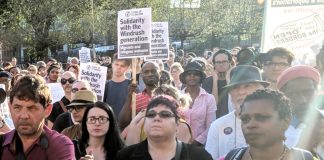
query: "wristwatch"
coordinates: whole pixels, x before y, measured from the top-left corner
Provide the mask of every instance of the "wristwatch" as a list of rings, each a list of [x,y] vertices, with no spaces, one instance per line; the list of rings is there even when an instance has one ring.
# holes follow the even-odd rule
[[[0,122],[0,129],[4,127],[5,123],[4,119],[3,118]]]

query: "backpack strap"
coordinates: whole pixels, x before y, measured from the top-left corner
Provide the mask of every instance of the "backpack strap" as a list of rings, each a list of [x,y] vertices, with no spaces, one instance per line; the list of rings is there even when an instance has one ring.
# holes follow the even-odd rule
[[[232,150],[226,155],[225,160],[241,160],[242,158],[242,157],[247,149],[247,147],[243,147],[241,148],[237,148]]]
[[[61,109],[65,112],[67,112],[67,110],[65,106],[61,100],[59,102]]]
[[[182,142],[178,140],[176,140],[177,142],[176,149],[175,160],[180,160],[181,153],[182,149]]]

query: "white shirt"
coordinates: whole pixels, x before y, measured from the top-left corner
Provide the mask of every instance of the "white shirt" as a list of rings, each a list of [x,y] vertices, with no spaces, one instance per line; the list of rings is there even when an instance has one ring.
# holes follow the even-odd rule
[[[241,126],[241,120],[235,116],[235,112],[233,111],[216,120],[212,123],[208,133],[205,149],[211,154],[213,159],[216,159],[222,156],[224,156],[230,151],[235,148],[243,147],[247,145],[246,144],[242,131]]]

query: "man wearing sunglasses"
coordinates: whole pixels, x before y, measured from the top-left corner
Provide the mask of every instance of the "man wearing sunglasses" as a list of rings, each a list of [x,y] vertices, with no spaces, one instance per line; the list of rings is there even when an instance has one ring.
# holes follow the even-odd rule
[[[97,100],[96,95],[94,92],[87,90],[80,90],[76,92],[71,103],[68,105],[67,106],[68,111],[70,112],[73,117],[74,121],[78,123],[76,124],[75,124],[63,130],[62,133],[71,139],[77,139],[81,138],[81,125],[85,110],[86,110],[87,106],[88,106],[96,102]]]
[[[135,159],[165,159],[184,160],[191,159],[210,160],[213,158],[203,148],[192,145],[186,144],[177,140],[176,136],[179,125],[179,117],[178,113],[176,109],[179,104],[170,96],[163,95],[155,98],[148,104],[147,109],[145,115],[144,127],[144,131],[147,135],[147,139],[137,144],[129,146],[123,149],[117,153],[116,160]]]
[[[63,89],[64,91],[64,97],[62,97],[60,101],[54,103],[52,111],[49,117],[48,118],[48,125],[51,129],[53,125],[53,124],[58,116],[63,113],[67,111],[66,106],[71,103],[70,102],[72,98],[71,94],[72,92],[72,85],[75,80],[76,82],[76,78],[74,73],[69,71],[67,71],[62,74],[61,81],[60,80]]]

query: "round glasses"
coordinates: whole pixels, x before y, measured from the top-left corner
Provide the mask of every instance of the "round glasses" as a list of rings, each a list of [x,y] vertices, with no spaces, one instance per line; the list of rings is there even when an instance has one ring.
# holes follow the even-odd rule
[[[87,123],[90,124],[95,124],[97,120],[99,123],[100,124],[105,124],[109,121],[109,117],[99,116],[101,117],[88,117],[87,119]]]
[[[71,89],[72,93],[75,93],[80,90],[86,90],[88,89],[83,87],[79,89],[77,88],[72,88],[72,91]]]

